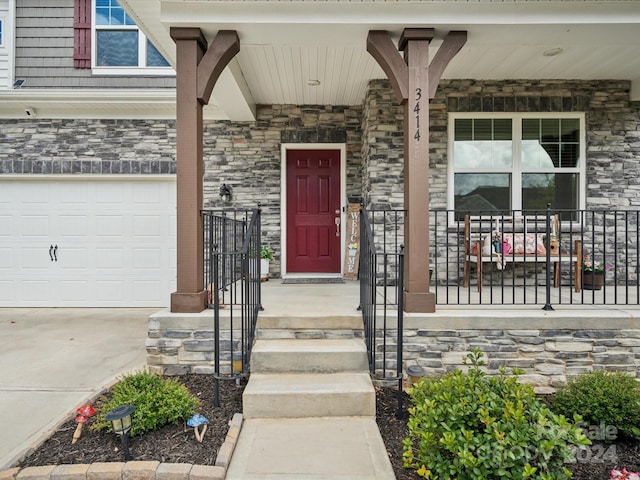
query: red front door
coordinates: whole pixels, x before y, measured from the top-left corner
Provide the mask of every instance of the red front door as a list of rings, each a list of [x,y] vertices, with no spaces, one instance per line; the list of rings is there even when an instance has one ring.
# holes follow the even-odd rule
[[[300,272],[309,273],[340,273],[340,249],[341,245],[340,226],[336,224],[336,219],[340,219],[340,150],[288,150],[286,159],[287,179],[287,272],[292,273]]]

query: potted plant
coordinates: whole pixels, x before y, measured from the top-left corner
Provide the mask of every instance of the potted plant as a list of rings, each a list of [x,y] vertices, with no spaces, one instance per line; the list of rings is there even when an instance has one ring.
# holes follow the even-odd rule
[[[260,252],[260,266],[261,280],[268,280],[269,276],[269,266],[270,262],[274,257],[274,253],[267,245],[262,245]]]
[[[606,271],[610,270],[610,265],[600,262],[592,261],[589,255],[584,255],[582,262],[583,280],[583,288],[586,290],[600,290],[604,284],[604,277]]]

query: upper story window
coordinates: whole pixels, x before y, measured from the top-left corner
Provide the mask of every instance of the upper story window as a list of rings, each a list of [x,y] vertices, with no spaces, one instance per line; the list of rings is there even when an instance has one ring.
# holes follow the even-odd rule
[[[449,130],[449,206],[460,211],[505,211],[516,210],[544,211],[548,202],[554,210],[576,210],[585,207],[585,122],[583,114],[451,114]],[[569,214],[562,214],[563,218],[568,219]]]
[[[165,75],[174,73],[169,64],[121,7],[116,0],[94,0],[93,28],[95,33],[92,56],[93,61],[92,68],[95,73],[120,75],[127,74],[160,74]]]

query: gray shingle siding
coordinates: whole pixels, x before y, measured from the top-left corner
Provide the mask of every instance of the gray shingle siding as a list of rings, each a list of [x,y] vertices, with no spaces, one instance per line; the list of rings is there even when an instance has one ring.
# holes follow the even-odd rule
[[[141,76],[117,76],[93,75],[90,69],[77,69],[73,68],[74,38],[73,22],[74,18],[74,0],[20,0],[16,5],[15,77],[26,80],[24,88],[175,88],[175,77]]]

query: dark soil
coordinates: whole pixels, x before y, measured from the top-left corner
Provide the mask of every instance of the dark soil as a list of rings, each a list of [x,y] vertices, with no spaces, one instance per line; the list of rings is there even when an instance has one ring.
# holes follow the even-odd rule
[[[211,376],[203,375],[188,375],[178,378],[189,390],[200,398],[203,407],[200,413],[207,417],[210,423],[202,443],[196,441],[193,430],[183,425],[168,425],[157,431],[130,438],[130,451],[134,460],[155,460],[163,462],[213,465],[218,451],[226,436],[229,422],[233,415],[242,411],[242,394],[245,384],[238,386],[233,382],[220,381],[220,408],[213,407],[214,388]],[[62,425],[31,455],[19,463],[20,467],[60,464],[70,464],[124,461],[120,439],[112,433],[96,432],[85,426],[82,436],[76,444],[72,446],[71,441],[76,423],[71,419]],[[606,444],[594,444],[587,450],[578,454],[578,462],[569,466],[577,480],[608,479],[611,469],[624,467],[632,471],[640,471],[640,447],[637,442],[620,440],[616,443]],[[406,408],[409,403],[408,395],[403,393],[404,414],[402,419],[397,418],[398,399],[396,390],[376,387],[377,411],[377,421],[391,461],[397,480],[418,480],[420,476],[402,466],[403,440],[408,434]]]
[[[199,413],[205,416],[210,421],[201,444],[195,438],[194,430],[184,424],[174,425],[167,425],[156,431],[129,438],[129,450],[134,460],[154,460],[170,463],[188,463],[204,465],[213,465],[220,447],[224,441],[228,430],[228,424],[234,414],[242,412],[242,395],[244,384],[237,386],[234,381],[219,381],[219,388],[220,407],[214,408],[214,381],[210,375],[184,375],[176,378],[201,400],[202,408]],[[71,443],[76,424],[72,418],[62,425],[31,455],[19,463],[20,467],[49,465],[54,464],[87,464],[97,462],[124,462],[121,439],[111,432],[95,432],[90,428],[91,420],[84,426],[81,437],[75,445]]]

